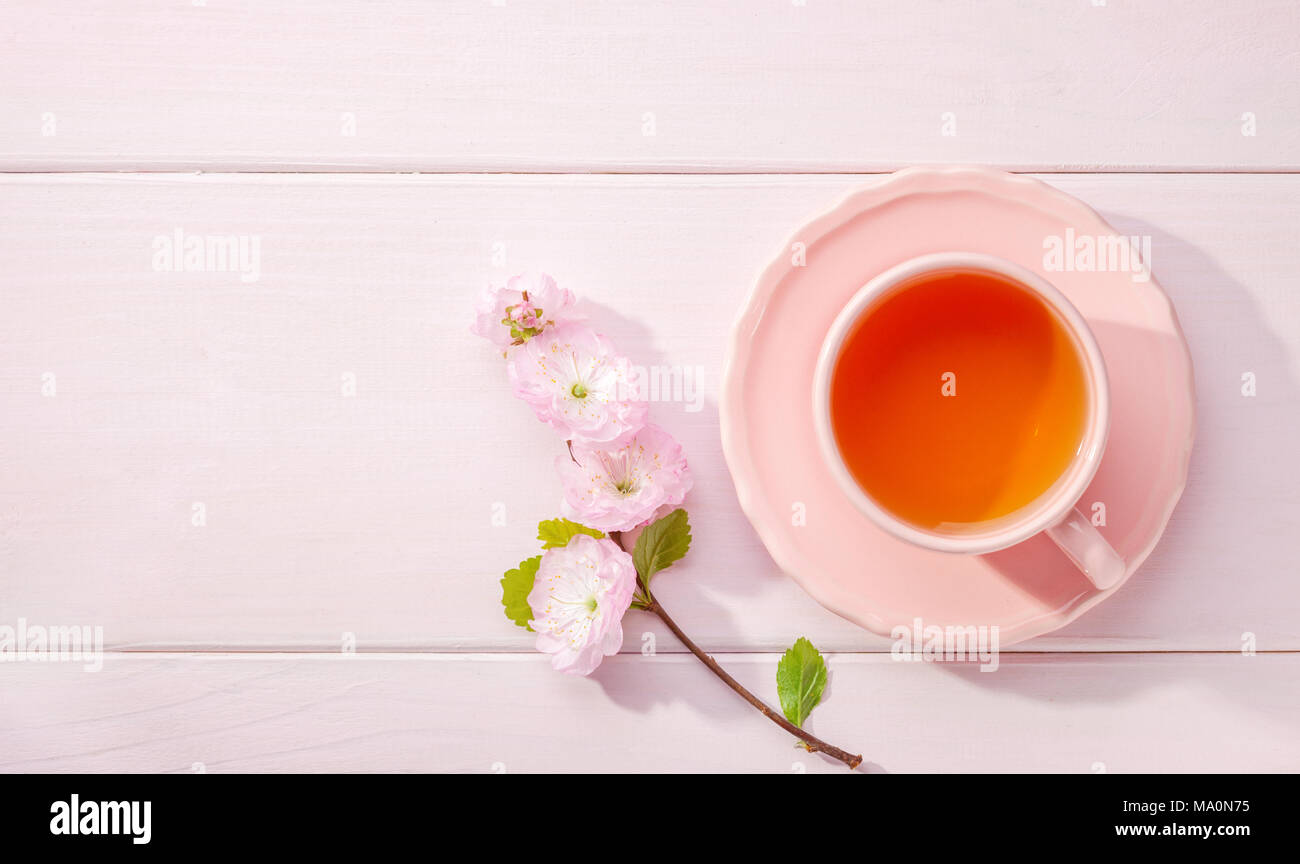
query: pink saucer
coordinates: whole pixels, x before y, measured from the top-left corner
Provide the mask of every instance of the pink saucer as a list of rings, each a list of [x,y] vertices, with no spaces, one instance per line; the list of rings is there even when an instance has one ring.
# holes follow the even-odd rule
[[[1115,237],[1118,233],[1084,203],[1035,179],[981,168],[905,169],[858,193],[796,234],[783,254],[763,274],[733,331],[724,377],[721,411],[722,444],[742,507],[775,561],[825,607],[872,631],[887,636],[895,625],[998,626],[1002,646],[1062,627],[1119,588],[1149,555],[1160,537],[1184,488],[1194,432],[1193,380],[1189,353],[1170,301],[1154,280],[1135,281],[1133,273],[1047,270],[1044,264],[1045,237]],[[822,461],[813,422],[812,385],[818,351],[834,317],[853,294],[875,275],[909,258],[941,251],[981,252],[1006,258],[1042,275],[1066,295],[1088,321],[1105,358],[1111,386],[1112,419],[1109,442],[1099,471],[1078,505],[1086,513],[1104,503],[1106,524],[1098,529],[1128,564],[1124,579],[1106,591],[1095,590],[1049,539],[1040,535],[1007,550],[983,556],[960,556],[925,550],[889,536],[869,522],[842,493]],[[801,242],[805,264],[794,265]]]

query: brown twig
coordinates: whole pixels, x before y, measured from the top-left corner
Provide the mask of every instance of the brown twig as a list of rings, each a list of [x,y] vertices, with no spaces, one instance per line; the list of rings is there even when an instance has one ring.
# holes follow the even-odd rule
[[[851,769],[855,769],[863,762],[863,757],[846,751],[821,740],[792,723],[779,713],[775,711],[741,684],[686,635],[650,591],[648,585],[642,583],[641,589],[643,609],[659,617],[673,634],[712,672],[764,716],[802,741],[805,748],[810,752],[819,752],[841,761]],[[620,532],[610,532],[611,538],[622,548],[622,541]]]

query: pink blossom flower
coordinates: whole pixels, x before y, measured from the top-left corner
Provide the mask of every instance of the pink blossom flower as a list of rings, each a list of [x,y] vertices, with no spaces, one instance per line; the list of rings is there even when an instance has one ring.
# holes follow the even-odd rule
[[[567,323],[548,328],[509,353],[508,372],[516,395],[532,407],[537,417],[576,444],[616,447],[629,440],[644,424],[647,407],[640,394],[632,367],[626,358],[617,354],[608,339],[579,324]]]
[[[566,546],[549,549],[543,555],[528,602],[534,616],[529,625],[537,632],[536,650],[552,655],[552,668],[569,674],[588,675],[608,656],[617,653],[623,642],[621,619],[630,606],[637,579],[635,567],[630,556],[611,540],[578,534]]]
[[[564,489],[563,516],[602,531],[625,531],[651,520],[660,508],[678,506],[694,483],[681,447],[671,435],[654,424],[647,424],[623,448],[612,450],[574,444],[572,460],[568,455],[557,457],[556,466]]]
[[[511,277],[504,286],[488,286],[480,295],[471,332],[484,337],[503,348],[533,338],[549,324],[554,323],[576,302],[572,292],[558,287],[551,276],[540,273],[525,273]]]

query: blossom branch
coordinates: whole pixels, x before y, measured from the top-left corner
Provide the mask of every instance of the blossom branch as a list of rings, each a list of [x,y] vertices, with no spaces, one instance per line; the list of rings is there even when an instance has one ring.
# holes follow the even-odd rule
[[[544,273],[513,276],[504,286],[491,286],[481,295],[472,331],[491,340],[503,352],[513,390],[541,420],[565,437],[567,454],[554,459],[563,489],[562,518],[539,522],[538,536],[543,552],[506,571],[502,579],[502,605],[508,619],[536,634],[536,648],[551,656],[552,667],[567,674],[588,675],[623,646],[622,618],[630,608],[654,613],[701,662],[758,711],[800,741],[806,750],[831,756],[854,769],[863,759],[820,740],[800,728],[821,699],[827,676],[824,658],[802,637],[781,657],[776,673],[781,712],[775,711],[743,686],[686,635],[650,591],[651,578],[683,557],[691,546],[690,524],[681,503],[694,484],[683,450],[671,434],[647,420],[647,397],[629,359],[616,351],[610,340],[565,314],[576,298]],[[633,551],[623,548],[621,532],[645,525]]]

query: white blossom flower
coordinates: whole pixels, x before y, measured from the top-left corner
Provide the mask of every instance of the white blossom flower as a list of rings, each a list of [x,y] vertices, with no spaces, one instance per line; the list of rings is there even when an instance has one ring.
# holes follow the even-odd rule
[[[508,372],[516,395],[532,407],[537,417],[576,444],[615,447],[631,439],[643,426],[647,410],[646,402],[641,397],[630,361],[617,353],[608,339],[579,324],[567,323],[548,328],[509,353]]]
[[[534,617],[529,624],[537,634],[536,650],[552,655],[552,668],[569,674],[588,675],[608,656],[619,652],[623,639],[621,620],[630,606],[637,580],[636,571],[631,557],[611,540],[578,534],[566,546],[549,549],[543,554],[528,601]]]

